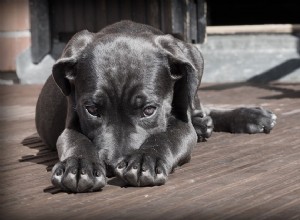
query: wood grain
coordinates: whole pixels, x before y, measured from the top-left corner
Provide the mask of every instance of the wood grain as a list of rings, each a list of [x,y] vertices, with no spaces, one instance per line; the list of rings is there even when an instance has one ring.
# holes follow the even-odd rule
[[[146,187],[142,188],[124,187],[117,179],[110,179],[107,186],[100,192],[80,194],[70,194],[62,192],[50,185],[50,170],[57,160],[56,152],[50,151],[41,141],[36,133],[34,122],[35,105],[41,86],[0,86],[0,146],[1,150],[0,159],[1,180],[0,185],[0,210],[2,219],[183,219],[300,219],[300,127],[299,123],[300,115],[300,84],[280,84],[258,85],[237,84],[213,85],[204,84],[199,92],[204,102],[216,107],[234,107],[243,105],[250,106],[259,105],[273,110],[278,115],[278,122],[274,130],[269,135],[261,134],[255,135],[216,133],[206,142],[198,144],[192,154],[192,159],[190,163],[184,165],[171,174],[166,185],[157,187]]]

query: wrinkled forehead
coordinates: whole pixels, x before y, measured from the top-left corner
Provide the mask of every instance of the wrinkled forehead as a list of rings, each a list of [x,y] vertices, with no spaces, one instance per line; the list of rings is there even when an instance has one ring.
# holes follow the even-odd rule
[[[125,69],[125,66],[128,70],[132,69],[136,70],[139,69],[141,70],[151,68],[153,64],[158,62],[162,62],[162,56],[159,49],[150,41],[145,40],[141,38],[123,37],[118,37],[114,40],[106,39],[97,41],[93,44],[91,49],[91,53],[86,54],[93,63],[99,64],[99,67],[106,71],[110,69],[113,70],[119,67]]]
[[[131,39],[126,37],[104,43],[102,42],[97,42],[84,53],[82,58],[79,62],[77,68],[78,75],[76,81],[80,81],[80,88],[84,94],[87,90],[95,91],[109,88],[113,88],[114,95],[121,96],[128,87],[133,88],[139,88],[136,90],[143,90],[143,92],[163,97],[168,91],[171,83],[171,79],[168,73],[168,68],[165,59],[157,48],[149,42],[146,42],[141,39]]]

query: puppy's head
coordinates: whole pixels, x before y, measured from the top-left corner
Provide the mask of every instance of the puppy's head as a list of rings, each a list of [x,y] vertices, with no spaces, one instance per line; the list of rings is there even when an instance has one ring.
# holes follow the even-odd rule
[[[197,90],[198,82],[194,67],[183,54],[180,48],[174,43],[174,39],[169,36],[146,36],[136,38],[119,35],[97,35],[84,31],[75,35],[66,47],[61,58],[57,62],[53,68],[53,76],[57,84],[65,95],[69,97],[74,116],[79,122],[79,130],[99,147],[107,150],[108,161],[119,157],[141,146],[150,135],[165,132],[171,117],[176,117],[188,123],[188,109],[193,107],[193,100]]]

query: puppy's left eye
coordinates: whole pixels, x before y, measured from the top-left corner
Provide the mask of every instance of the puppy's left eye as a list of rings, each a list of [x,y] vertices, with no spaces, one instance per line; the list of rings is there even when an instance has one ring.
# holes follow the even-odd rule
[[[154,114],[156,110],[156,107],[154,106],[148,106],[144,108],[143,111],[143,115],[144,117],[148,117]]]
[[[89,113],[90,114],[94,116],[98,116],[98,110],[96,106],[94,105],[88,105],[90,106],[85,106],[86,109]]]

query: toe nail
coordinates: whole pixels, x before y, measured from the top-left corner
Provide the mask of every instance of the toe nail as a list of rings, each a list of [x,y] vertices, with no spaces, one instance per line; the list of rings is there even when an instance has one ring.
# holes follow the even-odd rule
[[[87,173],[86,169],[82,169],[81,171],[81,175],[85,175]]]
[[[56,172],[57,177],[58,176],[61,176],[63,172],[62,169],[58,169]]]
[[[73,174],[76,174],[77,173],[77,169],[75,168],[71,170],[72,175]]]
[[[118,166],[119,170],[120,169],[124,168],[126,164],[124,163],[126,162],[121,162]]]
[[[97,171],[96,170],[94,174],[96,177],[100,177],[101,176],[101,172],[98,170]]]

